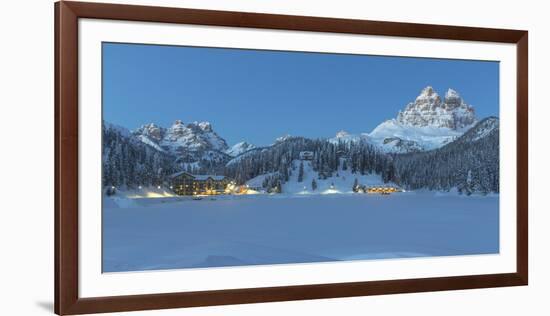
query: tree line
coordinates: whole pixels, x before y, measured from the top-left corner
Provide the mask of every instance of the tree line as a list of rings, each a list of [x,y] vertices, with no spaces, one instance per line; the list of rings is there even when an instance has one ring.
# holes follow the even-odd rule
[[[242,184],[260,175],[266,175],[262,183],[263,188],[271,192],[281,192],[283,184],[288,181],[293,172],[297,172],[299,182],[304,176],[303,164],[296,167],[293,161],[300,159],[300,151],[310,151],[314,153],[311,164],[319,179],[327,179],[337,174],[339,170],[349,170],[355,174],[379,174],[384,182],[392,182],[407,189],[449,190],[454,187],[464,194],[499,192],[499,145],[498,118],[491,121],[483,121],[453,142],[432,151],[403,154],[390,154],[383,152],[376,146],[363,140],[350,142],[335,142],[324,139],[310,139],[302,137],[289,137],[268,147],[253,149],[227,162],[224,158],[204,160],[197,164],[188,159],[182,159],[156,149],[143,143],[134,137],[108,125],[104,125],[103,130],[102,166],[103,170],[102,180],[104,186],[125,186],[131,188],[142,186],[156,186],[168,183],[170,174],[183,170],[195,173],[225,175]],[[475,138],[489,124],[498,124],[487,136]],[[313,180],[312,187],[316,187],[317,183]]]

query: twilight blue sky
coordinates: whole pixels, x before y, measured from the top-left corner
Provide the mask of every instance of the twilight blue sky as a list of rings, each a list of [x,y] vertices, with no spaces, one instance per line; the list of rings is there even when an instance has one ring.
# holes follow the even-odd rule
[[[369,132],[384,120],[395,117],[398,111],[414,100],[424,86],[431,85],[443,97],[448,87],[458,91],[468,104],[473,105],[479,118],[498,114],[499,98],[499,63],[492,62],[355,55],[306,53],[210,48],[103,43],[103,114],[104,120],[132,129],[151,122],[168,128],[178,118],[185,122],[198,121],[210,121],[215,131],[231,145],[243,140],[259,145],[271,144],[275,138],[285,134],[310,137],[332,137],[338,131],[343,129],[351,133]]]

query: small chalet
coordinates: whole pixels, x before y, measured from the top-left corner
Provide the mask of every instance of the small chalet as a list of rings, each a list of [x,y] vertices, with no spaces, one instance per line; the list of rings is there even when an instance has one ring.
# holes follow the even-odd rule
[[[314,155],[313,151],[301,151],[299,154],[300,159],[303,160],[313,160],[314,156]]]
[[[213,175],[194,175],[183,171],[171,175],[170,178],[172,190],[178,195],[210,195],[223,194],[231,181],[228,177]]]

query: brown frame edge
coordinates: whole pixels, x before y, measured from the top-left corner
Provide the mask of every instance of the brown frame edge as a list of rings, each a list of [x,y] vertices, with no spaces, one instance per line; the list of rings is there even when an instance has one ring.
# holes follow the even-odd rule
[[[221,11],[111,4],[59,1],[55,5],[55,219],[55,313],[62,315],[220,305],[343,297],[510,286],[527,285],[528,281],[528,122],[528,31],[374,21]],[[78,18],[86,18],[225,26],[373,35],[513,43],[517,45],[517,265],[517,272],[513,273],[346,283],[174,293],[86,298],[79,298],[78,291]]]

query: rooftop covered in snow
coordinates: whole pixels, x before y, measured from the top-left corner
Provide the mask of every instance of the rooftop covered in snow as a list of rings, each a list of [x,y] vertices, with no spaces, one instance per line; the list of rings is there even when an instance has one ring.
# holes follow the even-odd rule
[[[196,180],[206,180],[210,178],[213,180],[219,181],[225,179],[226,177],[227,176],[217,175],[196,175],[189,173],[185,171],[181,171],[170,175],[171,178],[175,178],[180,176],[182,175],[186,175]]]

